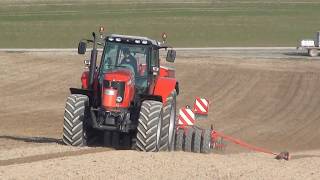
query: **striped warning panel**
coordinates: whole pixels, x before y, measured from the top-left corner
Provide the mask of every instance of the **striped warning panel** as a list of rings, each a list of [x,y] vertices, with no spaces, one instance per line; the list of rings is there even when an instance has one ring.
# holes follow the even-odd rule
[[[195,116],[192,110],[193,109],[185,108],[181,108],[179,111],[178,124],[181,125],[186,126],[190,126],[194,125],[195,120]]]
[[[195,100],[194,107],[194,113],[196,114],[207,115],[208,113],[209,105],[209,101],[205,98],[198,98],[198,96]]]

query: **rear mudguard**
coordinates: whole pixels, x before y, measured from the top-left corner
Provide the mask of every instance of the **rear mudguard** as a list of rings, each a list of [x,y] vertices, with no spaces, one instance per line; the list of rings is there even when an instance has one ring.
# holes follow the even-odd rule
[[[87,95],[89,97],[92,95],[93,91],[86,89],[72,88],[70,88],[70,93],[73,94],[78,94]]]
[[[93,94],[94,94],[93,90],[85,89],[74,88],[70,88],[70,93],[73,94],[80,94],[88,96],[89,100],[89,103],[92,104],[93,102]]]
[[[167,97],[169,96],[172,91],[176,89],[178,93],[179,90],[178,85],[178,84],[175,78],[162,77],[158,77],[156,80],[153,95],[160,96],[162,97],[162,101],[164,105],[166,102]]]

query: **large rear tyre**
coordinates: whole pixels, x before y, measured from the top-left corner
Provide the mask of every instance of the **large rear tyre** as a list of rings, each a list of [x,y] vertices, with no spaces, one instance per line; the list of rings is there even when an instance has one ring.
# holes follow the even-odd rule
[[[131,134],[123,133],[122,136],[121,146],[125,149],[131,149],[132,143],[132,139]]]
[[[89,100],[87,96],[78,94],[73,94],[69,96],[68,97],[66,103],[64,116],[63,133],[63,139],[62,137],[63,142],[67,145],[76,146],[83,146],[87,145],[87,138],[89,134],[87,134],[86,127],[85,127],[88,116],[87,115],[87,108]]]
[[[210,130],[207,129],[206,131],[205,129],[202,135],[201,142],[201,153],[210,153],[211,151],[211,130]]]
[[[103,134],[104,132],[103,143],[104,145],[108,147],[111,147],[112,145],[112,131],[104,131]]]
[[[136,142],[136,149],[140,151],[151,152],[155,152],[159,150],[159,142],[161,130],[162,114],[162,103],[157,101],[150,100],[146,100],[142,103],[141,107],[138,123]]]
[[[175,139],[176,119],[176,96],[177,94],[175,90],[167,97],[166,101],[166,105],[163,108],[163,116],[160,141],[160,145],[159,150],[163,151],[170,150],[168,151],[174,150]]]
[[[184,130],[182,129],[178,129],[176,132],[176,138],[175,136],[176,140],[175,145],[175,150],[177,151],[181,151],[183,150],[184,136]]]
[[[115,131],[113,132],[112,133],[112,147],[116,149],[120,148],[120,132]]]
[[[108,147],[116,148],[116,149],[120,148],[122,144],[121,143],[121,137],[120,132],[114,131],[104,131],[103,144]]]
[[[188,152],[192,152],[192,146],[194,138],[194,129],[190,127],[189,129],[188,127],[186,134],[184,144],[184,151]]]

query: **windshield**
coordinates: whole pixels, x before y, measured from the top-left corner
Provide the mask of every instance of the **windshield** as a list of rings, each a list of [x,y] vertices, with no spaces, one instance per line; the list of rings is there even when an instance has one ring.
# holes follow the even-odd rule
[[[125,68],[130,69],[136,78],[139,77],[145,77],[147,74],[147,65],[148,49],[149,47],[144,45],[126,44],[120,43],[108,42],[107,44],[106,42],[104,57],[103,55],[102,60],[101,73],[103,74],[111,70],[117,69],[120,68]]]

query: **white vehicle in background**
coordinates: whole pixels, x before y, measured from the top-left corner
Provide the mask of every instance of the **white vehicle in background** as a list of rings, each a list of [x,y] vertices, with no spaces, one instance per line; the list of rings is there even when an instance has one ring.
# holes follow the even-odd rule
[[[318,56],[319,55],[320,45],[320,32],[318,32],[317,31],[315,40],[309,39],[307,39],[301,40],[299,46],[298,45],[297,49],[307,50],[309,55],[309,56],[314,57]]]

